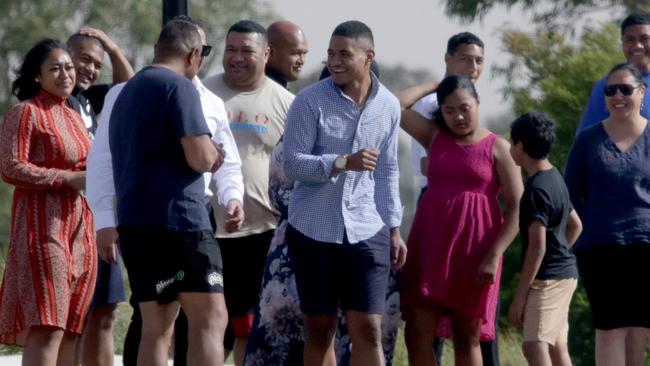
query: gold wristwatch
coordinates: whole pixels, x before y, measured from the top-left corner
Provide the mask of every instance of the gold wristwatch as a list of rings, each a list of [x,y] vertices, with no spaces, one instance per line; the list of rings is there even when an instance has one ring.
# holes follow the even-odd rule
[[[346,171],[347,161],[347,155],[338,155],[334,163],[336,169],[343,171]]]

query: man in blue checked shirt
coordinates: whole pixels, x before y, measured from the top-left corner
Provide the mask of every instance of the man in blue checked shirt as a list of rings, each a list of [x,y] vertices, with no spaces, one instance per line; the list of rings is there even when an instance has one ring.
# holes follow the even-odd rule
[[[296,181],[289,207],[289,226],[286,233],[290,256],[294,269],[302,311],[305,315],[305,338],[304,361],[306,366],[334,362],[333,338],[337,327],[337,313],[339,306],[344,310],[353,345],[352,365],[385,365],[381,344],[381,321],[390,266],[400,268],[406,260],[406,248],[399,229],[402,213],[398,184],[399,174],[397,156],[400,109],[399,102],[377,79],[369,69],[375,55],[372,32],[364,23],[349,20],[337,26],[330,40],[327,63],[331,76],[306,89],[296,97],[288,113],[284,138],[284,167],[286,175]]]

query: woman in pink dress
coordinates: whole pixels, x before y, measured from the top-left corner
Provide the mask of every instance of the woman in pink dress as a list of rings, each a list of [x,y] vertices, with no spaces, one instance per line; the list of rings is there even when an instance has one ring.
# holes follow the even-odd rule
[[[75,365],[76,346],[94,290],[97,262],[93,218],[82,192],[85,184],[85,166],[90,143],[83,121],[78,113],[67,106],[66,101],[75,84],[75,69],[65,45],[47,38],[36,44],[27,54],[11,89],[21,102],[6,113],[0,136],[0,171],[4,180],[15,187],[13,198],[11,232],[5,270],[0,291],[0,343],[24,345],[22,365]]]
[[[418,206],[408,241],[408,259],[403,269],[402,284],[402,307],[406,324],[405,335],[410,365],[436,365],[432,345],[437,333],[453,337],[456,365],[482,365],[479,341],[493,339],[502,255],[518,231],[518,202],[523,190],[520,171],[509,155],[509,142],[480,126],[478,117],[479,99],[473,84],[467,77],[450,76],[442,80],[436,91],[439,109],[435,116],[435,124],[418,116],[410,116],[402,127],[429,151],[428,188]],[[505,219],[502,214],[498,199],[499,192],[503,197],[506,210]]]

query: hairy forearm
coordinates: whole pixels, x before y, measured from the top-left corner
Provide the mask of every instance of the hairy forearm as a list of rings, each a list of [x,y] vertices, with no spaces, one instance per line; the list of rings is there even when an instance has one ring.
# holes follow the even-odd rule
[[[126,57],[118,47],[116,49],[108,52],[113,72],[113,84],[115,84],[129,80],[135,73],[131,65]]]
[[[400,91],[398,96],[400,104],[403,108],[411,108],[418,100],[434,91],[438,84],[436,81],[432,81],[427,83],[414,86]]]

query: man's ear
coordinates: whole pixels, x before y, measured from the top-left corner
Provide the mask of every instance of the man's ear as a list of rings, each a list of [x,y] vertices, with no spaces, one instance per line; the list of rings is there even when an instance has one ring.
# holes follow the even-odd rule
[[[200,59],[200,56],[201,50],[197,48],[192,48],[192,50],[187,54],[186,59],[186,64],[188,65],[192,65],[194,62],[194,58]],[[198,62],[201,60],[197,61]]]
[[[264,59],[265,65],[268,61],[270,56],[271,50],[271,48],[269,46],[265,46],[264,53]]]
[[[373,48],[369,48],[366,52],[367,59],[366,60],[366,64],[369,65],[374,61],[375,57],[375,52]]]

